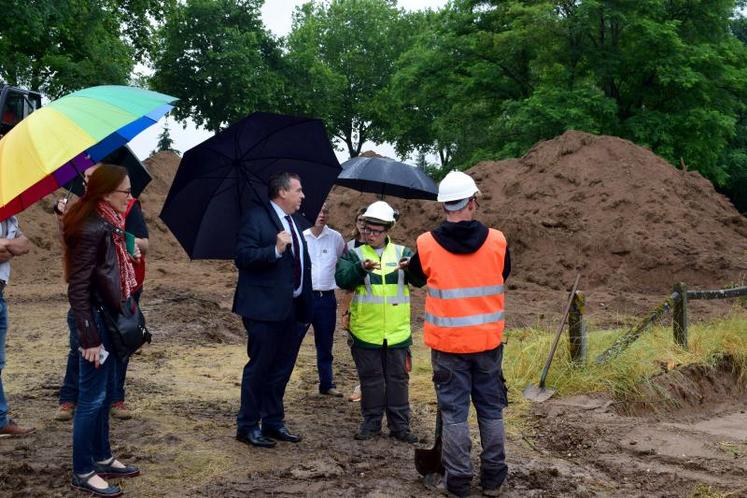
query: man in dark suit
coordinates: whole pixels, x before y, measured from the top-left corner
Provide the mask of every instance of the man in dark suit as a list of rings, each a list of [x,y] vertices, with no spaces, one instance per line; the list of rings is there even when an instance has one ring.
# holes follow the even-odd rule
[[[283,396],[297,358],[301,342],[298,332],[298,323],[306,323],[310,321],[312,297],[311,261],[298,224],[302,220],[291,215],[297,212],[304,198],[300,178],[292,173],[282,173],[271,178],[268,184],[269,204],[252,208],[245,214],[237,239],[235,263],[240,272],[234,299],[233,311],[241,316],[248,335],[247,352],[249,359],[243,370],[240,408],[237,419],[237,440],[256,446],[269,448],[275,446],[275,440],[298,443],[302,437],[289,431],[284,420]]]

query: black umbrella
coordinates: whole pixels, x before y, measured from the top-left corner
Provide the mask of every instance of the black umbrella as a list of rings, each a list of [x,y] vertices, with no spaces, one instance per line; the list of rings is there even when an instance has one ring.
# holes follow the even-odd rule
[[[126,145],[117,149],[103,159],[102,162],[124,166],[128,171],[128,175],[131,181],[132,195],[137,198],[142,192],[152,179],[150,174],[142,163],[135,155],[129,147]],[[78,175],[77,177],[64,186],[66,189],[79,196],[83,194],[84,188],[82,175]]]
[[[363,157],[359,156],[342,163],[343,170],[338,177],[335,183],[358,191],[379,194],[380,198],[386,195],[408,199],[417,199],[436,200],[437,194],[437,187],[434,181],[418,168],[384,157]]]
[[[328,193],[341,169],[321,120],[257,112],[252,114],[184,153],[160,216],[192,259],[230,259],[234,257],[236,238],[243,213],[253,204],[267,204],[267,180],[274,174],[286,171],[300,175],[305,197],[300,211],[310,224],[314,222]]]

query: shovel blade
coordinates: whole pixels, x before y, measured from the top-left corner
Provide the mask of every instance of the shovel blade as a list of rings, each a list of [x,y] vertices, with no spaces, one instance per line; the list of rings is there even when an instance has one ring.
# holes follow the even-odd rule
[[[420,475],[425,476],[432,473],[444,474],[444,468],[442,462],[442,450],[441,439],[438,437],[432,449],[415,448],[415,465],[416,469]]]
[[[525,388],[523,392],[523,396],[527,399],[531,401],[538,402],[543,402],[549,399],[556,393],[556,389],[544,387],[541,387],[536,385],[530,384]]]

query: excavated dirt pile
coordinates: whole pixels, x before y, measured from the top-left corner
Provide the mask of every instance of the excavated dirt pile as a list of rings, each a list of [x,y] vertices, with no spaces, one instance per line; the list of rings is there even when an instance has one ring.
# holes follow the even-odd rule
[[[667,292],[674,281],[683,281],[692,287],[721,287],[747,280],[747,220],[698,173],[679,171],[648,150],[618,138],[570,131],[552,140],[539,143],[520,159],[481,163],[469,170],[482,190],[478,218],[490,226],[500,228],[508,238],[512,252],[513,270],[510,288],[532,291],[565,289],[579,270],[583,273],[583,289],[603,288],[613,292],[628,292],[646,294]],[[181,264],[189,260],[158,216],[179,162],[179,156],[164,151],[145,161],[154,179],[141,197],[151,235],[150,261]],[[38,282],[59,282],[61,269],[51,197],[20,214],[23,226],[35,245],[33,253],[14,269],[19,275]],[[413,247],[417,235],[438,225],[443,217],[437,202],[385,198],[403,214],[393,233],[394,239]],[[355,210],[375,200],[374,196],[335,186],[330,196],[331,225],[350,236]],[[233,272],[230,262],[204,264],[206,269],[214,267],[222,272]]]
[[[583,289],[604,287],[610,290],[643,293],[667,292],[674,281],[683,281],[694,287],[718,287],[744,282],[747,277],[747,220],[697,172],[681,172],[648,150],[622,139],[570,131],[554,139],[536,144],[523,158],[494,162],[482,162],[468,171],[474,177],[482,191],[478,219],[505,232],[511,248],[513,265],[512,286],[529,290],[542,288],[560,289],[568,287],[579,269],[583,274]],[[419,233],[437,226],[441,218],[439,206],[433,202],[386,199],[402,211],[402,218],[393,235],[411,246]],[[351,212],[374,197],[336,187],[331,196],[335,223],[350,226]]]

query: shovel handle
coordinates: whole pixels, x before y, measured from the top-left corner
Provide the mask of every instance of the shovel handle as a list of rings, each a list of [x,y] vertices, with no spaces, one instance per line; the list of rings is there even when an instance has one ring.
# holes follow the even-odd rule
[[[569,312],[580,278],[581,274],[578,273],[569,296],[560,325],[557,332],[552,345],[551,350],[542,373],[539,384],[539,388],[543,389],[545,387],[545,383],[559,340],[564,328]]]
[[[440,406],[437,406],[436,420],[435,431],[435,439],[437,440],[441,438],[443,429],[442,413],[441,412]]]

